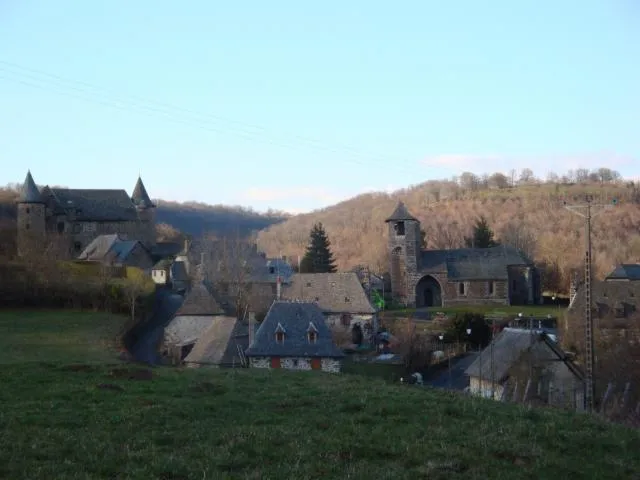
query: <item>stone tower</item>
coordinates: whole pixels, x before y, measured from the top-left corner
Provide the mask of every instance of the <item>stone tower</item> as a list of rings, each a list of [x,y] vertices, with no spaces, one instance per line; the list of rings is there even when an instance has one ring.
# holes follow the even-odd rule
[[[132,201],[136,207],[141,223],[140,231],[137,236],[142,243],[149,248],[156,244],[155,219],[155,212],[156,206],[151,200],[148,194],[140,176],[139,176],[132,194]]]
[[[384,221],[388,224],[388,245],[390,256],[390,262],[391,290],[394,301],[405,305],[411,302],[415,296],[415,292],[409,292],[408,287],[415,284],[413,278],[417,276],[420,268],[421,242],[421,233],[420,222],[409,213],[403,202],[399,202],[391,216]]]
[[[22,187],[20,196],[17,203],[17,246],[19,255],[23,255],[27,253],[30,248],[38,248],[43,246],[46,236],[46,208],[44,200],[32,177],[29,170]]]

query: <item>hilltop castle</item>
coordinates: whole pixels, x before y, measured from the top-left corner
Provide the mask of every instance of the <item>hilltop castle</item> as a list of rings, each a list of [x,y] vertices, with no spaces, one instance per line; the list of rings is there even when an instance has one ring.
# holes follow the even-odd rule
[[[155,224],[155,205],[151,200],[142,181],[140,176],[130,197],[125,190],[109,189],[74,189],[45,187],[38,189],[29,170],[23,185],[17,207],[17,244],[19,252],[24,253],[32,241],[40,242],[55,235],[64,242],[64,247],[72,257],[76,257],[93,240],[100,235],[109,234],[118,234],[122,237],[140,241],[146,247],[151,249],[156,245]]]

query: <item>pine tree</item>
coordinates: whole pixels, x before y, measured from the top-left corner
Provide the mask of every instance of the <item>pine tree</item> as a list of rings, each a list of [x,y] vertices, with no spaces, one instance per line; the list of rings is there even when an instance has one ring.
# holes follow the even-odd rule
[[[300,268],[300,273],[331,273],[336,271],[333,255],[330,249],[330,242],[323,227],[322,223],[315,224],[310,233],[310,242],[305,254],[301,261]]]
[[[494,239],[494,232],[493,232],[484,216],[480,216],[475,225],[473,231],[473,236],[465,238],[466,246],[470,248],[489,248],[499,245]]]

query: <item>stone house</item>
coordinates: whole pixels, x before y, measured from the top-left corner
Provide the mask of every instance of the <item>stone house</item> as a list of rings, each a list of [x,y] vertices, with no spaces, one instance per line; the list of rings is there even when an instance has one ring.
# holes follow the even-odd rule
[[[36,245],[55,237],[65,244],[63,248],[72,257],[77,257],[97,236],[119,234],[123,239],[138,240],[151,251],[156,243],[155,220],[155,205],[151,200],[141,179],[138,180],[130,197],[125,190],[111,189],[71,189],[45,186],[40,190],[36,185],[29,170],[25,179],[17,205],[17,243],[19,252],[24,253],[32,244]]]
[[[315,303],[275,301],[269,310],[265,318],[260,325],[250,346],[246,351],[246,355],[252,368],[262,368],[302,370],[319,370],[327,372],[337,373],[341,371],[342,361],[345,355],[333,342],[332,334],[326,323],[324,315]]]
[[[202,334],[198,339],[189,354],[184,358],[184,362],[187,367],[207,367],[228,368],[248,366],[244,352],[249,346],[250,333],[248,328],[253,328],[253,322],[221,316],[213,317],[213,322]]]
[[[189,287],[190,279],[188,274],[187,265],[184,261],[173,260],[170,258],[165,258],[154,265],[151,270],[151,277],[155,284],[158,285],[170,286],[174,291],[184,291]]]
[[[361,328],[365,337],[377,331],[377,311],[370,301],[356,273],[352,272],[344,272],[340,273],[309,273],[292,275],[290,283],[282,286],[281,299],[295,301],[312,302],[316,303],[325,316],[328,325],[333,329],[351,330],[355,328]]]
[[[490,248],[468,248],[445,250],[423,250],[420,221],[410,214],[404,204],[400,202],[390,217],[385,220],[388,225],[388,247],[390,255],[390,267],[392,296],[397,303],[413,307],[440,307],[460,305],[498,304],[507,305],[541,304],[542,299],[539,273],[530,259],[518,250],[508,246],[501,246]]]
[[[584,409],[584,375],[580,369],[560,347],[555,341],[542,331],[533,329],[504,328],[480,354],[465,372],[469,379],[469,393],[489,398],[521,401],[526,394],[526,400],[554,406],[564,406],[579,410]]]
[[[186,295],[182,305],[177,311],[174,317],[164,330],[163,350],[166,355],[174,359],[184,360],[194,347],[199,338],[218,321],[235,322],[236,317],[225,304],[222,300],[218,299],[211,286],[204,282],[195,285]]]
[[[77,260],[91,262],[98,262],[108,266],[128,266],[140,268],[145,271],[149,271],[154,263],[150,252],[140,241],[123,239],[119,234],[112,234],[110,235],[99,235],[78,255]]]

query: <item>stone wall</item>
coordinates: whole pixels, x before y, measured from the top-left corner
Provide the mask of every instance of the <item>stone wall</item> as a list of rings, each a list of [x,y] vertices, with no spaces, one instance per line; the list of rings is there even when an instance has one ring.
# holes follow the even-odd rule
[[[293,370],[301,370],[306,371],[311,370],[311,357],[284,357],[280,359],[282,369]],[[340,373],[342,363],[340,359],[321,358],[321,367],[322,371],[332,373]],[[250,357],[250,367],[255,368],[271,368],[271,357]]]
[[[251,368],[271,368],[271,366],[270,357],[250,357],[249,359]]]
[[[471,394],[481,396],[485,398],[492,398],[492,390],[493,392],[493,400],[501,400],[504,390],[504,386],[500,384],[496,383],[492,386],[490,380],[482,380],[478,377],[472,376],[469,378],[470,382],[469,386],[469,390]]]
[[[338,359],[326,358],[322,358],[322,371],[333,373],[340,373],[342,365],[342,361]]]
[[[342,319],[344,314],[338,313],[332,313],[330,314],[325,314],[327,325],[332,329],[338,329],[342,328],[346,331],[351,329],[355,324],[360,323],[363,328],[366,323],[370,323],[374,331],[377,327],[377,316],[374,314],[348,314],[349,325],[343,325]]]

